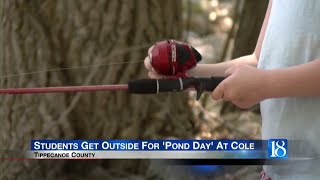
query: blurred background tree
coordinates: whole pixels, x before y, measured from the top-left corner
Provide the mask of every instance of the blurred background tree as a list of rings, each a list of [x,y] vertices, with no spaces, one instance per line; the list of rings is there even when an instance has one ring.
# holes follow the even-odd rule
[[[203,56],[203,63],[215,63],[224,61],[253,52],[267,6],[268,1],[246,0],[137,0],[133,1],[115,0],[99,0],[95,1],[81,0],[33,0],[29,1],[15,0],[0,0],[1,25],[0,44],[0,75],[7,75],[36,71],[93,65],[95,67],[69,69],[0,79],[0,87],[24,87],[124,83],[131,79],[145,78],[147,74],[142,61],[147,53],[147,49],[157,41],[170,38],[184,40],[198,49]],[[200,101],[195,101],[194,93],[171,93],[159,95],[132,95],[122,92],[97,92],[93,93],[0,96],[0,144],[2,148],[14,150],[29,149],[30,139],[145,139],[182,138],[213,139],[241,138],[256,139],[260,138],[261,119],[258,111],[241,111],[232,104],[212,101],[209,95],[204,95]],[[0,179],[128,179],[200,179],[186,171],[180,171],[179,167],[161,167],[152,161],[132,160],[64,161],[0,161]],[[261,167],[229,166],[213,176],[216,179],[257,179]],[[133,63],[108,66],[104,65],[123,61],[129,61]]]

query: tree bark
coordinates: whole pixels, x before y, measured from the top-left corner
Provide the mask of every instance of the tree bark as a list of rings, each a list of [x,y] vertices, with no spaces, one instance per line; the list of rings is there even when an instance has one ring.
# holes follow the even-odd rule
[[[60,68],[98,64],[107,64],[117,62],[143,60],[147,53],[147,48],[157,41],[169,38],[179,39],[182,33],[181,10],[181,1],[161,0],[136,1],[104,0],[91,1],[85,0],[35,0],[31,1],[15,0],[1,0],[1,49],[0,73],[4,75]],[[58,94],[16,95],[0,96],[0,142],[2,149],[11,150],[30,150],[30,139],[144,139],[163,138],[169,136],[175,136],[181,138],[190,138],[194,132],[194,122],[188,106],[188,99],[186,94],[141,95],[130,95],[124,92],[98,92],[94,93]],[[47,179],[66,178],[109,177],[110,169],[143,175],[146,171],[148,165],[147,161],[47,161],[0,161],[0,173],[0,179]],[[129,80],[145,77],[147,73],[142,62],[94,68],[81,68],[73,70],[54,71],[0,79],[1,88],[96,84],[125,83]],[[127,176],[123,173],[118,176]],[[113,178],[118,174],[112,174]]]
[[[240,22],[235,41],[234,50],[232,56],[234,58],[250,54],[252,54],[255,48],[260,32],[268,5],[268,0],[257,1],[255,0],[245,0],[245,1],[241,17],[240,18]]]
[[[237,58],[246,55],[252,54],[255,48],[258,38],[268,5],[268,1],[266,0],[261,1],[253,0],[245,0],[242,12],[240,19],[239,28],[236,35],[232,57],[233,58]],[[234,105],[226,101],[221,109],[221,114],[225,114],[229,112],[238,111],[239,109]]]

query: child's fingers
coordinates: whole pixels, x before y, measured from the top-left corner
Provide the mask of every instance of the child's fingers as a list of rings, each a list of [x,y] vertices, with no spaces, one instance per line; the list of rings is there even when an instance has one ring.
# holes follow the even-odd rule
[[[161,79],[165,77],[165,76],[160,75],[153,71],[149,71],[148,76],[150,77],[148,78],[155,79]]]
[[[144,64],[147,70],[150,70],[148,71],[152,70],[152,65],[151,67],[149,56],[147,56],[144,61]]]
[[[215,100],[219,100],[223,98],[224,92],[224,84],[223,82],[219,84],[212,93],[212,98]]]
[[[148,74],[149,78],[153,79],[157,79],[157,74],[151,71],[149,71]]]

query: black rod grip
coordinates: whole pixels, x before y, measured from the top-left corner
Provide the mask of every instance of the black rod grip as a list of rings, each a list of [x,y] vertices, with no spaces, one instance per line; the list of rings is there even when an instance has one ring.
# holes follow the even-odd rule
[[[162,92],[170,92],[182,90],[181,88],[181,84],[179,79],[142,79],[138,80],[134,80],[129,82],[128,85],[128,89],[129,93],[140,94],[152,94]]]
[[[216,77],[204,78],[200,78],[190,77],[192,78],[187,78],[183,79],[184,83],[184,87],[188,88],[190,87],[194,87],[197,92],[197,94],[196,99],[199,100],[203,92],[206,91],[212,92],[219,84],[220,83],[226,78],[224,77]]]
[[[211,92],[226,78],[224,77],[211,77],[209,78],[197,78],[198,80],[196,81],[200,81],[201,84],[204,91],[208,91]]]
[[[135,80],[129,81],[128,86],[128,91],[129,93],[140,94],[150,94],[157,93],[157,83],[155,79],[138,79],[140,80]]]
[[[128,89],[129,93],[140,94],[152,94],[162,92],[168,92],[181,91],[190,88],[195,88],[199,94],[200,91],[200,95],[203,91],[213,91],[218,85],[220,83],[226,78],[224,77],[214,77],[206,78],[186,77],[188,78],[166,79],[143,79],[130,81],[128,84]]]

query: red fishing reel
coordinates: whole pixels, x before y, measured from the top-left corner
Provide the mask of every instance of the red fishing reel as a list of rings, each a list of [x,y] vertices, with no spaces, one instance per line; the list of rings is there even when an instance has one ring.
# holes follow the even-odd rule
[[[196,65],[202,58],[200,54],[197,50],[185,43],[172,40],[165,40],[155,44],[153,49],[149,54],[150,63],[156,72],[163,75],[179,77],[187,77],[186,71],[196,66]]]

